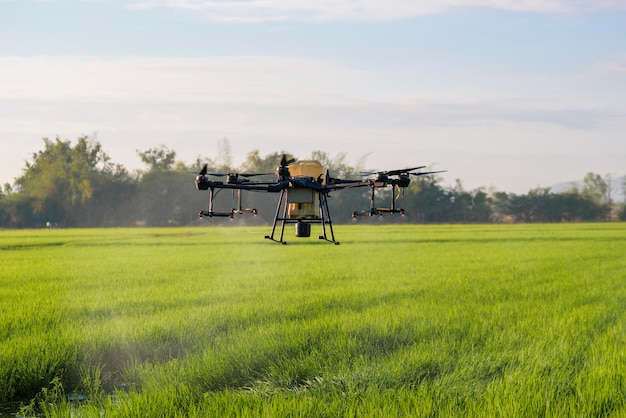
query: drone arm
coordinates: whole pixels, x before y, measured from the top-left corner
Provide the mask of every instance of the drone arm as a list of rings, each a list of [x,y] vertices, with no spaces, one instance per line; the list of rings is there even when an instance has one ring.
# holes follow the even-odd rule
[[[250,183],[248,182],[244,184],[231,184],[220,182],[214,182],[200,179],[196,179],[196,187],[198,190],[219,189],[246,190],[255,191],[278,192],[288,187],[290,183],[286,181],[275,183]]]
[[[373,183],[369,180],[351,180],[333,179],[334,183],[324,186],[333,189],[337,189],[337,190],[350,188],[367,187],[372,187]]]
[[[440,171],[436,171],[420,172],[412,172],[408,174],[410,174],[416,176],[427,175],[440,173],[447,172],[447,170],[438,170]]]

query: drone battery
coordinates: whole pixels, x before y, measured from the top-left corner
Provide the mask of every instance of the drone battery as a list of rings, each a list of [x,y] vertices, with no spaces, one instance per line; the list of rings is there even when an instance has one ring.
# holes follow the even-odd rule
[[[298,237],[310,237],[311,229],[311,225],[308,223],[301,222],[297,222],[295,225],[295,236]]]

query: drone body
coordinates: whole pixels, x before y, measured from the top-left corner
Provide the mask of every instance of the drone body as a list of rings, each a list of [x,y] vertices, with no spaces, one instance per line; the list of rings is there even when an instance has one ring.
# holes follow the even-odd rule
[[[283,155],[280,164],[276,170],[277,179],[270,181],[251,181],[248,177],[267,175],[270,173],[243,174],[231,173],[208,173],[206,164],[195,178],[196,189],[209,191],[209,203],[208,210],[199,212],[200,217],[231,217],[246,211],[256,215],[256,209],[242,209],[241,191],[263,191],[271,193],[280,193],[270,235],[264,237],[279,243],[286,244],[283,238],[286,224],[295,224],[295,237],[309,237],[311,233],[311,224],[322,224],[322,234],[318,238],[339,245],[335,238],[327,199],[330,192],[355,187],[371,187],[370,211],[353,212],[353,218],[359,215],[380,215],[384,212],[404,214],[404,209],[395,209],[396,188],[406,188],[410,182],[409,175],[421,175],[441,172],[410,172],[424,167],[420,167],[372,173],[363,173],[370,175],[368,178],[355,180],[332,178],[327,170],[316,160],[305,160],[298,162]],[[212,209],[216,190],[229,189],[238,190],[238,207],[228,212],[217,212]],[[374,193],[376,188],[385,187],[392,184],[392,204],[390,208],[375,208]],[[209,176],[226,177],[226,182],[209,180]],[[280,237],[275,238],[276,230],[280,222]]]

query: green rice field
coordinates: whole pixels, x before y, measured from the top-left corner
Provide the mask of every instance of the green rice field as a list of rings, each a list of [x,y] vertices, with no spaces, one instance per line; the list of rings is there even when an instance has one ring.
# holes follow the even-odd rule
[[[589,417],[626,416],[626,223],[486,225],[335,225],[339,247],[314,238],[295,238],[288,228],[286,246],[264,239],[269,227],[196,227],[169,229],[88,229],[0,231],[0,415],[108,417],[166,416],[317,417],[442,417],[457,416],[516,417]]]

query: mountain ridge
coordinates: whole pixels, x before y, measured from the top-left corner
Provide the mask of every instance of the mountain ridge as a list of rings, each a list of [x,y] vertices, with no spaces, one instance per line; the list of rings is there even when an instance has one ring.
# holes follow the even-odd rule
[[[611,180],[611,202],[625,202],[626,198],[623,185],[626,180],[626,175],[624,176],[616,177]],[[576,186],[580,191],[584,184],[584,180],[581,179],[572,181],[559,183],[550,186],[550,190],[555,193],[562,193],[566,192]]]

